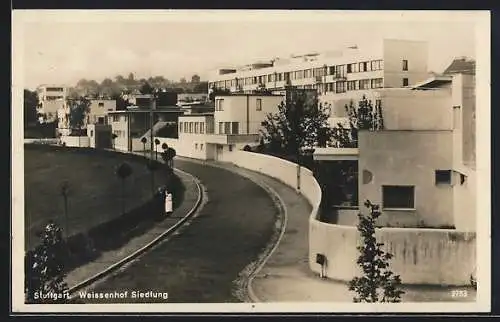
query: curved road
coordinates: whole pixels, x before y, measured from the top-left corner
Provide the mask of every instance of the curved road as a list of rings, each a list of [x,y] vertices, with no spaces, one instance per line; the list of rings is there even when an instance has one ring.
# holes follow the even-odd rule
[[[227,170],[187,161],[179,160],[174,166],[198,177],[207,190],[207,202],[189,226],[183,229],[180,234],[174,237],[145,254],[122,271],[116,273],[97,285],[91,292],[127,292],[127,298],[107,300],[99,299],[86,299],[84,303],[116,303],[165,302],[160,299],[148,298],[132,298],[132,292],[168,292],[168,303],[196,302],[194,303],[240,302],[233,294],[234,285],[233,281],[237,279],[239,274],[248,264],[256,259],[263,250],[273,234],[277,210],[270,196],[260,187],[250,180]]]

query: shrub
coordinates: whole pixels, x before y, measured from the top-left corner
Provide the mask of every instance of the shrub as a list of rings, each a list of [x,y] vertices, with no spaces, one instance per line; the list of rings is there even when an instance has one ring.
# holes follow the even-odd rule
[[[357,247],[360,253],[357,263],[362,269],[364,276],[354,278],[349,283],[349,290],[358,293],[353,299],[354,302],[400,302],[404,291],[400,290],[401,280],[399,275],[395,275],[389,268],[389,263],[393,255],[382,250],[383,243],[378,243],[375,236],[375,228],[376,220],[381,214],[379,210],[379,206],[372,204],[368,199],[364,204],[370,211],[370,216],[365,216],[360,213],[358,216],[359,220],[357,227],[361,235],[363,241],[362,245]]]

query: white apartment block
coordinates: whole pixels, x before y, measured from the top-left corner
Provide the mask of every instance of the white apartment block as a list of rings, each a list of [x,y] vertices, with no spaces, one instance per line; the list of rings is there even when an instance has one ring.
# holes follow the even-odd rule
[[[55,120],[58,116],[58,110],[64,107],[67,95],[67,87],[60,85],[41,85],[37,88],[37,92],[39,101],[39,106],[36,112],[40,115],[39,122],[51,122]]]
[[[107,116],[109,112],[116,111],[116,100],[94,99],[90,99],[90,106],[82,128],[86,128],[90,124],[99,124],[104,125],[108,123]],[[70,131],[70,107],[65,100],[57,110],[58,131],[64,135],[69,135]]]
[[[342,100],[349,92],[360,91],[382,88],[400,88],[412,85],[427,78],[429,74],[427,64],[428,51],[426,42],[405,40],[384,39],[371,48],[351,47],[341,51],[324,54],[313,54],[297,56],[285,61],[279,59],[267,64],[261,63],[252,64],[240,69],[221,69],[209,78],[209,91],[213,88],[227,89],[234,93],[249,93],[263,86],[272,91],[281,91],[288,85],[306,89],[317,89],[319,96],[319,101],[333,105],[333,116],[343,116],[344,102],[335,104],[338,100]]]

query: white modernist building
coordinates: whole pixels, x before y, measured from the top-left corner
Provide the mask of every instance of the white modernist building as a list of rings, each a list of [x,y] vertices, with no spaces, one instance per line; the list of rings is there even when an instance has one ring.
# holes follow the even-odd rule
[[[209,80],[209,92],[215,88],[228,90],[233,93],[248,93],[264,87],[272,91],[280,91],[289,85],[305,89],[317,89],[319,101],[333,105],[333,116],[342,116],[345,102],[337,103],[352,91],[364,91],[381,88],[397,88],[406,87],[424,80],[429,76],[427,63],[428,51],[426,42],[405,40],[384,39],[369,47],[350,47],[340,51],[323,54],[313,54],[294,56],[289,59],[275,59],[269,63],[259,63],[248,65],[242,68],[221,69],[213,73]]]
[[[261,125],[268,113],[277,111],[279,105],[284,99],[284,95],[258,94],[232,94],[234,95],[219,96],[215,97],[215,113],[209,113],[185,115],[179,117],[178,124],[178,139],[168,138],[157,138],[177,150],[177,155],[205,160],[222,160],[234,150],[242,149],[246,145],[254,145],[259,142]]]
[[[55,120],[58,116],[58,111],[60,108],[64,108],[67,96],[67,87],[60,85],[40,85],[37,89],[39,104],[37,112],[40,115],[39,120],[41,123],[46,122],[51,122]]]

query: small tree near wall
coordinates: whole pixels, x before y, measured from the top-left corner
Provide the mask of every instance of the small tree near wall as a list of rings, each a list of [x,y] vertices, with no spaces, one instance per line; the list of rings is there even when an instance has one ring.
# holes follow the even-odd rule
[[[363,276],[354,278],[349,283],[349,290],[353,291],[357,294],[353,299],[354,302],[367,302],[371,303],[382,302],[401,302],[401,296],[405,293],[400,289],[401,283],[400,275],[395,275],[389,268],[389,263],[393,255],[387,252],[382,249],[383,243],[378,243],[375,236],[375,225],[377,218],[382,214],[379,210],[379,205],[372,204],[368,199],[364,204],[370,211],[370,215],[366,216],[359,214],[359,222],[357,227],[362,237],[362,244],[356,248],[361,252],[356,263],[362,268]]]

